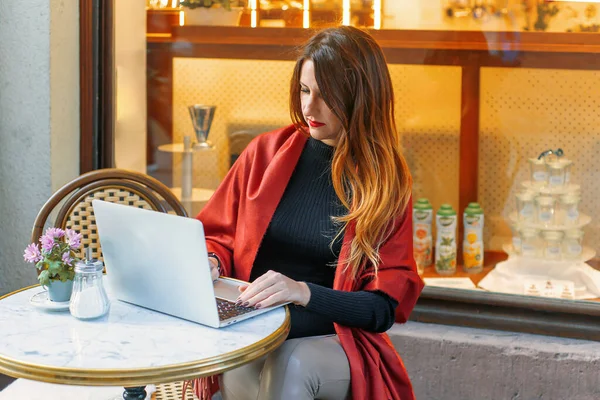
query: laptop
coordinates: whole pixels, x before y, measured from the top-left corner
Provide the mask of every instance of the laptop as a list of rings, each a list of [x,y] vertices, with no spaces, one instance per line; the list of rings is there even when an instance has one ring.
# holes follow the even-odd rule
[[[234,305],[239,293],[238,287],[249,283],[221,277],[213,283],[208,259],[203,225],[199,220],[97,200],[92,202],[106,269],[106,278],[113,294],[119,300],[197,323],[217,328],[233,324],[272,310],[280,305],[259,309]]]

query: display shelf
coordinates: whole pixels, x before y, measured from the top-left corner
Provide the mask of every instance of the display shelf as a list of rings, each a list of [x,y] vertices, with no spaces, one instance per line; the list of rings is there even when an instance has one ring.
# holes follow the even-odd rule
[[[574,259],[570,259],[552,260],[553,261],[578,262],[584,262],[588,261],[592,259],[596,256],[596,251],[589,247],[583,245],[582,252],[580,257]],[[503,251],[507,253],[510,256],[517,256],[525,258],[530,258],[545,259],[542,257],[527,257],[521,256],[516,253],[512,244],[511,243],[507,243],[502,246]]]
[[[585,214],[581,213],[579,216],[579,220],[577,224],[569,225],[560,224],[547,226],[537,222],[530,222],[522,221],[518,220],[516,211],[514,211],[509,214],[510,223],[515,224],[519,224],[519,226],[527,228],[532,228],[540,230],[545,230],[562,231],[574,229],[579,229],[583,227],[591,222],[591,217]]]
[[[536,191],[542,194],[549,195],[558,195],[577,192],[581,189],[579,184],[570,184],[559,186],[549,187],[547,186],[539,187],[532,184],[531,181],[524,181],[520,183],[524,188]]]

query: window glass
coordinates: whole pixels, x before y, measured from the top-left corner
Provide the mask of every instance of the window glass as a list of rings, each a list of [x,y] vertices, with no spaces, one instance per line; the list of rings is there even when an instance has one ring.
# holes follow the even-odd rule
[[[173,189],[194,216],[202,208],[245,146],[258,134],[290,124],[288,92],[297,46],[310,31],[304,29],[348,24],[370,29],[385,51],[395,91],[395,113],[404,151],[414,179],[415,253],[427,285],[512,294],[596,301],[600,296],[599,258],[600,244],[600,201],[596,182],[600,176],[600,116],[600,45],[598,3],[524,0],[231,0],[232,19],[225,18],[225,7],[218,7],[217,14],[203,15],[207,9],[176,0],[115,0],[115,166],[147,172]],[[223,27],[207,29],[208,24]]]

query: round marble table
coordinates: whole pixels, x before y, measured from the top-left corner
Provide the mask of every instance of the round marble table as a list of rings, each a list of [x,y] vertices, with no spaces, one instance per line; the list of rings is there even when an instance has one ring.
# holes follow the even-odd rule
[[[39,285],[14,292],[0,298],[0,373],[15,377],[47,382],[73,385],[141,387],[151,383],[164,383],[190,379],[217,374],[252,361],[275,349],[284,342],[289,332],[290,320],[288,308],[283,307],[219,330],[111,299],[111,308],[108,315],[97,320],[81,321],[71,316],[68,310],[63,312],[49,312],[36,308],[28,302],[31,297],[43,290]]]

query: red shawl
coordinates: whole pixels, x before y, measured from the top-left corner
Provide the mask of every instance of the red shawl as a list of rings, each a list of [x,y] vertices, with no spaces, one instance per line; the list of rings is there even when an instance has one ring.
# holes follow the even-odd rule
[[[223,275],[248,281],[259,246],[305,145],[307,137],[290,126],[260,136],[251,142],[232,168],[210,200],[197,217],[204,225],[208,251],[216,253],[221,261]],[[354,400],[373,399],[414,399],[411,385],[406,371],[387,334],[374,333],[335,324],[335,329],[349,361],[351,373],[352,395]],[[367,270],[355,282],[349,278],[342,265],[337,266],[333,289],[346,291],[379,290],[386,293],[398,302],[396,321],[405,323],[424,285],[417,274],[413,256],[411,211],[407,212],[396,221],[393,234],[379,249],[381,263],[377,277]],[[339,260],[347,259],[348,246],[354,235],[353,226],[349,225],[345,233]]]

